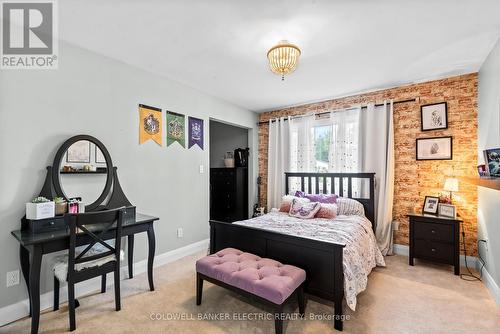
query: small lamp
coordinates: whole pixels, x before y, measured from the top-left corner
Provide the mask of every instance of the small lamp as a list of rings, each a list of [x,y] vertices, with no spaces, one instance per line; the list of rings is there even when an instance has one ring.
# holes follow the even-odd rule
[[[444,190],[450,192],[450,202],[452,202],[452,196],[453,192],[458,192],[459,188],[458,183],[459,183],[457,178],[447,178],[445,181],[444,186]]]

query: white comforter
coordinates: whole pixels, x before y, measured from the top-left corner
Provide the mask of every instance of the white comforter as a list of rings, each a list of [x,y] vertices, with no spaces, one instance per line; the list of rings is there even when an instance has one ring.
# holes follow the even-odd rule
[[[375,266],[385,266],[384,259],[378,247],[370,222],[367,218],[359,216],[337,216],[334,220],[317,218],[313,219],[302,219],[291,217],[286,213],[278,212],[272,212],[265,215],[247,220],[233,223],[287,234],[329,242],[345,244],[343,256],[344,282],[345,296],[348,306],[354,311],[356,307],[356,296],[367,288],[368,275]]]

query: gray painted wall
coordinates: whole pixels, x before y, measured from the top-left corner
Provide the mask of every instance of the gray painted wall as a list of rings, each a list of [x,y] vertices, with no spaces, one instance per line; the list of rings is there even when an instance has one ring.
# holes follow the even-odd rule
[[[482,152],[486,148],[500,147],[500,41],[499,41],[479,71],[479,95],[478,132],[478,146],[479,162],[485,161]],[[480,246],[480,252],[487,264],[486,267],[498,286],[500,286],[500,223],[499,219],[500,215],[500,191],[481,187],[478,187],[478,233],[479,239],[488,239],[487,248],[482,243]]]
[[[248,147],[248,131],[247,129],[215,121],[210,121],[210,167],[225,167],[224,162],[224,154],[228,151],[234,152],[235,148],[244,148]]]
[[[209,117],[250,128],[250,146],[253,151],[257,146],[256,114],[162,77],[68,44],[61,42],[59,70],[0,71],[0,155],[2,159],[0,166],[0,220],[3,231],[0,235],[0,307],[12,304],[27,298],[25,283],[6,289],[6,272],[19,268],[18,243],[10,234],[11,230],[18,229],[24,212],[24,204],[39,193],[45,176],[45,167],[51,164],[57,149],[64,140],[76,134],[88,134],[97,137],[107,146],[118,169],[121,184],[130,201],[137,206],[138,211],[162,217],[156,226],[156,255],[208,238],[209,198],[209,152],[208,145]],[[150,141],[140,146],[138,142],[138,103],[151,105],[205,119],[205,151],[195,147],[188,150],[175,144],[167,148]],[[51,291],[52,281],[49,265],[49,256],[44,256],[41,292]],[[135,262],[146,258],[147,240],[143,234],[136,238]],[[256,179],[257,162],[254,154],[250,170],[252,180]],[[184,238],[178,239],[175,234],[178,227],[184,227]],[[199,165],[205,165],[205,174],[199,174]],[[255,197],[255,188],[250,195]]]

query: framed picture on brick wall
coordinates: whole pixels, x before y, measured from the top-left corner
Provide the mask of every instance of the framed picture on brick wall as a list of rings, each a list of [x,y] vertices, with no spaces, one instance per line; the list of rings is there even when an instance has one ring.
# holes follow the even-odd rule
[[[452,136],[447,136],[445,137],[421,138],[416,140],[416,160],[452,160],[453,151],[452,146]]]
[[[421,106],[421,131],[429,131],[443,129],[447,129],[448,125],[447,102],[440,102],[442,103],[430,104]]]

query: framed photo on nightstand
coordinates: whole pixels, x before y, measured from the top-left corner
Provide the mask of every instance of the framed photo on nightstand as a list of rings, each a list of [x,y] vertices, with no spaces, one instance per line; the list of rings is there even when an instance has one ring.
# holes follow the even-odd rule
[[[453,205],[439,203],[438,210],[438,215],[442,217],[450,218],[455,219],[456,217],[456,207]]]
[[[423,214],[429,214],[436,215],[438,211],[439,197],[430,196],[426,196],[425,199],[423,209]]]

